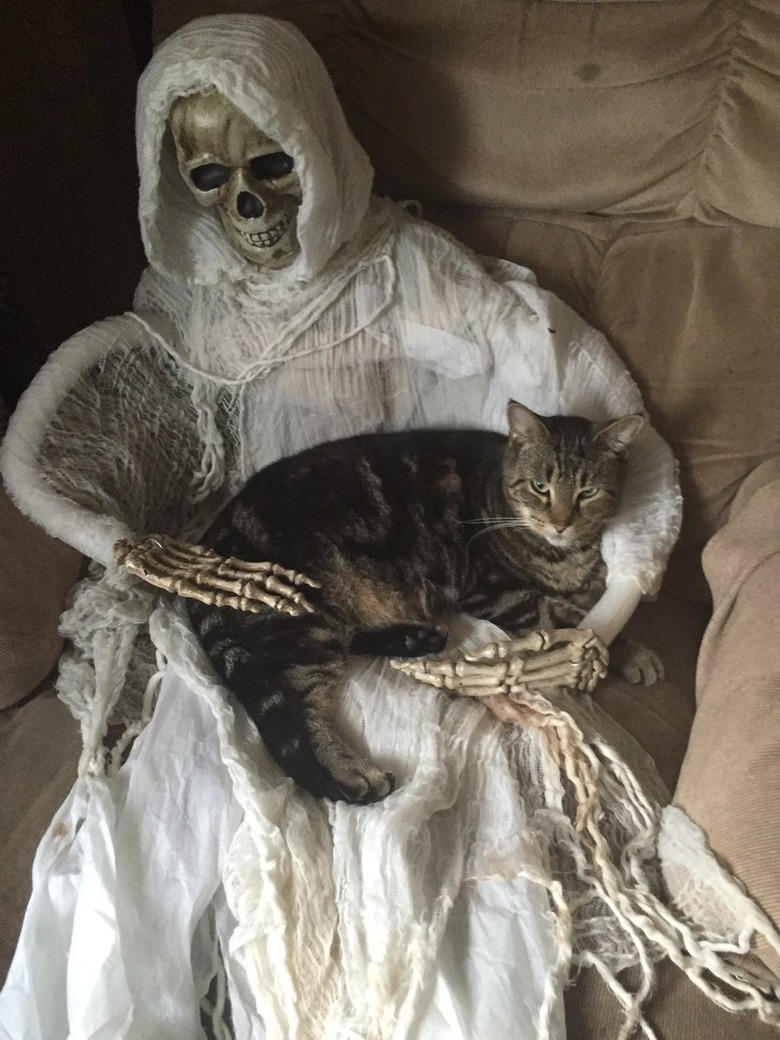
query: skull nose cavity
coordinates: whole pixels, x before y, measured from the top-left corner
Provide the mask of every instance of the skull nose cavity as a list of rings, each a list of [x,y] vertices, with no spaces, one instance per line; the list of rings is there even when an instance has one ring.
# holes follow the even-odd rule
[[[265,208],[262,202],[258,197],[251,193],[246,191],[240,191],[237,197],[236,204],[237,210],[240,216],[245,219],[254,219],[263,215]]]

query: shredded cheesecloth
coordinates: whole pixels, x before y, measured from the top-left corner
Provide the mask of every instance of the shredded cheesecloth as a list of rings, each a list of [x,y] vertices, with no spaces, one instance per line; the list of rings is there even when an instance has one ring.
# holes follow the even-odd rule
[[[730,963],[758,930],[780,949],[773,927],[716,864],[695,827],[666,801],[652,765],[622,731],[584,698],[527,696],[524,726],[503,726],[480,705],[433,692],[376,660],[357,659],[335,709],[344,734],[397,776],[397,790],[383,802],[365,807],[315,801],[280,773],[232,696],[219,684],[179,606],[116,568],[111,549],[118,539],[162,532],[194,540],[253,471],[277,458],[324,440],[370,430],[449,425],[501,428],[510,396],[545,414],[565,412],[603,419],[642,409],[639,392],[605,341],[519,267],[480,261],[439,230],[370,195],[371,166],[350,133],[319,59],[292,27],[266,18],[231,15],[192,22],[160,46],[139,86],[140,219],[149,260],[132,313],[89,327],[55,352],[19,405],[2,448],[3,479],[23,511],[94,560],[61,622],[70,645],[60,668],[59,693],[81,724],[84,744],[77,783],[46,834],[35,859],[32,897],[0,1005],[0,1037],[16,1040],[192,1040],[205,1037],[241,1040],[488,1040],[565,1037],[561,990],[572,969],[594,964],[627,1012],[623,1034],[655,1035],[640,1013],[658,958],[669,956],[720,1003],[777,1021],[777,982]],[[283,272],[264,273],[229,249],[214,211],[197,207],[178,173],[165,118],[174,98],[214,85],[294,157],[303,189],[297,261]],[[626,493],[602,546],[609,570],[605,630],[656,586],[679,527],[680,501],[673,458],[649,426],[631,448]],[[502,633],[464,616],[451,621],[453,643],[468,648]],[[640,987],[629,993],[617,976],[628,965],[640,965]],[[681,896],[675,908],[663,875]]]

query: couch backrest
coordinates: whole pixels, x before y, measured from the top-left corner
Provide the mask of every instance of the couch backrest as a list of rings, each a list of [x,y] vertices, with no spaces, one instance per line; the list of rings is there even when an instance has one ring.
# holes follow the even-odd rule
[[[328,61],[354,127],[388,189],[426,202],[614,215],[631,218],[720,220],[724,218],[780,227],[780,81],[780,39],[776,0],[644,0],[632,3],[519,0],[246,0],[228,6],[296,20]],[[160,39],[183,22],[221,6],[205,0],[155,0],[156,34]]]

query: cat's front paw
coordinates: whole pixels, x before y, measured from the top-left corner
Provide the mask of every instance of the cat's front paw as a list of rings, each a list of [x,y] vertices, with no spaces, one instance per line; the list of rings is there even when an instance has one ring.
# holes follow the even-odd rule
[[[610,648],[610,666],[631,684],[651,685],[663,680],[665,673],[664,665],[658,654],[643,645],[628,639],[619,639]]]
[[[443,650],[447,642],[447,632],[433,624],[401,622],[380,628],[357,631],[352,638],[349,652],[359,654],[378,655],[397,658],[411,658],[437,653]]]

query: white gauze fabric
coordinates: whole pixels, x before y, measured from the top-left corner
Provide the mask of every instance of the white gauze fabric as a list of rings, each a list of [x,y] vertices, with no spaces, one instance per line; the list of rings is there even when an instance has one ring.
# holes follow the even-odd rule
[[[93,1039],[221,1037],[461,1040],[565,1036],[560,987],[570,966],[595,962],[627,1009],[627,1029],[639,1022],[655,959],[664,953],[682,958],[682,923],[662,903],[656,844],[663,796],[643,791],[618,732],[584,702],[531,700],[528,729],[503,727],[480,706],[423,690],[379,661],[357,662],[337,708],[344,732],[397,775],[395,793],[374,807],[318,803],[279,773],[241,709],[217,680],[178,606],[116,569],[111,550],[117,538],[160,532],[194,538],[259,466],[323,440],[371,430],[450,425],[502,428],[510,396],[543,413],[577,413],[599,420],[642,409],[638,390],[603,338],[521,269],[501,261],[485,265],[442,231],[369,194],[372,169],[345,122],[322,63],[297,31],[285,23],[254,16],[223,16],[194,21],[160,46],[139,84],[137,129],[142,233],[149,261],[132,312],[88,328],[57,350],[21,401],[3,446],[1,471],[20,508],[96,561],[61,622],[71,647],[62,664],[58,690],[82,725],[84,746],[78,783],[41,843],[21,941],[0,1001],[0,1038]],[[166,118],[174,98],[215,86],[292,156],[302,184],[298,259],[282,272],[261,271],[231,250],[215,212],[198,207],[179,174]],[[631,448],[626,493],[603,542],[609,589],[594,615],[609,639],[644,592],[655,590],[679,528],[680,500],[673,457],[649,426]],[[500,633],[466,618],[453,621],[453,639],[463,647]],[[636,995],[621,990],[614,973],[631,962],[643,966],[643,984]],[[110,753],[104,741],[110,718],[124,733]],[[685,924],[686,963],[695,960],[696,930]],[[590,814],[575,808],[587,788]]]

